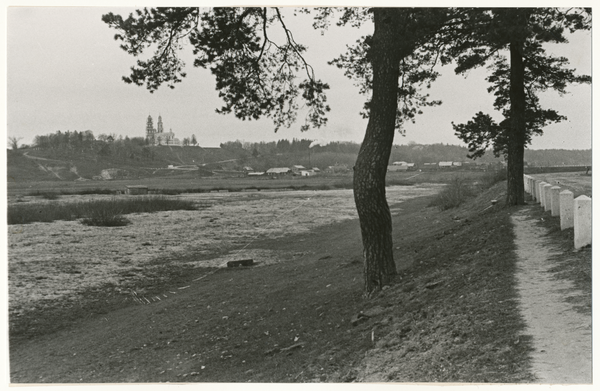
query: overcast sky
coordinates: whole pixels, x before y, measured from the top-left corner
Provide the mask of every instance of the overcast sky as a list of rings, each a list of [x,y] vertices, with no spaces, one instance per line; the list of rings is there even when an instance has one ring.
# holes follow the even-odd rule
[[[362,31],[350,28],[332,28],[323,35],[312,29],[310,19],[305,16],[287,19],[297,41],[309,45],[307,58],[314,67],[317,77],[329,83],[328,101],[332,109],[327,127],[302,133],[299,129],[303,121],[274,133],[272,122],[268,119],[248,122],[214,113],[221,104],[214,87],[214,79],[208,70],[193,68],[188,60],[188,77],[173,90],[163,87],[151,95],[145,88],[125,84],[120,77],[127,75],[135,60],[121,49],[113,37],[116,32],[101,21],[101,15],[111,11],[125,16],[134,9],[114,7],[10,7],[7,11],[7,119],[9,136],[23,137],[22,142],[31,143],[35,135],[68,130],[92,130],[94,134],[111,133],[132,137],[144,137],[146,118],[151,114],[155,123],[160,113],[166,130],[171,129],[179,139],[195,134],[201,146],[216,146],[223,142],[236,140],[255,141],[302,138],[361,142],[367,123],[359,114],[365,99],[339,69],[326,64],[362,35],[372,32],[370,25]],[[407,125],[405,138],[397,134],[395,144],[404,144],[408,142],[461,144],[453,133],[451,122],[466,123],[478,110],[492,114],[493,97],[487,93],[486,68],[473,71],[466,77],[454,75],[451,66],[442,69],[443,76],[436,81],[430,91],[431,98],[443,100],[442,106],[425,110],[414,125]],[[580,149],[591,148],[591,85],[569,86],[569,94],[561,97],[554,92],[544,94],[541,100],[544,107],[552,107],[568,117],[567,121],[546,128],[544,137],[535,137],[531,149],[555,148]],[[573,67],[583,74],[591,73],[591,37],[589,33],[580,33],[570,37],[570,44],[552,47],[554,53],[568,57]]]

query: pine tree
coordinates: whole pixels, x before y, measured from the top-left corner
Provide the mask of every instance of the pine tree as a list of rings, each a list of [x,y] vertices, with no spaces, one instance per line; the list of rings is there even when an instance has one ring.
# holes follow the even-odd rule
[[[486,143],[493,143],[495,151],[505,154],[507,159],[507,205],[524,204],[524,192],[523,171],[525,146],[529,143],[533,134],[541,134],[544,124],[564,120],[563,116],[552,110],[542,110],[536,94],[551,88],[563,94],[567,85],[574,82],[591,82],[590,76],[576,76],[574,70],[566,68],[569,60],[548,55],[542,45],[549,42],[556,43],[566,43],[565,31],[589,30],[591,26],[591,9],[576,8],[570,9],[546,8],[478,8],[465,10],[445,32],[446,42],[450,48],[448,56],[457,59],[456,73],[463,73],[473,68],[487,64],[492,60],[493,74],[487,78],[492,84],[490,91],[495,93],[496,99],[494,107],[503,113],[505,120],[498,124],[492,123],[481,112],[469,124],[455,126],[455,130],[464,141],[468,142],[475,153],[479,154]]]

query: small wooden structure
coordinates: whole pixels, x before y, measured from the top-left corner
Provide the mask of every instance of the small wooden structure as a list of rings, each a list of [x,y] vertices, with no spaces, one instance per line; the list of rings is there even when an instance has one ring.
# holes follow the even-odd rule
[[[131,186],[127,186],[126,194],[131,195],[147,195],[148,193],[148,186],[138,185],[135,185]]]
[[[227,267],[233,267],[248,266],[252,266],[255,264],[254,263],[253,259],[243,259],[245,260],[228,261],[227,263]]]

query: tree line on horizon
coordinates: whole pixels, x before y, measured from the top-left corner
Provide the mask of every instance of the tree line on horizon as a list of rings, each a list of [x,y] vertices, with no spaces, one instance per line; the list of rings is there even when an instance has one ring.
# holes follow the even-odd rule
[[[57,151],[64,155],[79,154],[92,154],[100,156],[110,156],[125,159],[131,159],[135,160],[146,159],[154,159],[154,154],[148,144],[147,140],[143,137],[124,137],[114,134],[100,134],[96,137],[91,130],[79,131],[65,131],[57,130],[56,132],[43,135],[36,135],[31,147],[43,150],[48,150]]]
[[[268,142],[250,142],[238,140],[221,143],[220,147],[236,156],[242,163],[255,164],[259,169],[292,164],[300,164],[316,166],[325,166],[340,164],[353,165],[362,143],[347,141],[334,141],[326,143],[317,143],[313,140],[305,138],[300,139],[294,138]],[[31,147],[56,151],[62,154],[91,153],[95,155],[126,160],[154,160],[157,156],[144,137],[131,137],[112,134],[101,134],[96,137],[91,130],[81,131],[59,131],[35,137]],[[419,165],[442,161],[471,161],[469,147],[445,143],[419,144],[411,142],[404,145],[394,145],[390,154],[389,164],[399,160]],[[525,164],[536,166],[576,165],[591,165],[591,149],[581,150],[549,149],[551,150],[525,150]],[[471,157],[476,162],[484,164],[496,164],[504,159],[494,155],[491,150],[487,153]],[[22,144],[21,149],[30,147]]]

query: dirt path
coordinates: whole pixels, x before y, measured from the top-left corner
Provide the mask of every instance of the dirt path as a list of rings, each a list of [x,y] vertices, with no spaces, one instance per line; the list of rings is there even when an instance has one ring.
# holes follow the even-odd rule
[[[591,317],[576,311],[565,299],[569,296],[580,294],[570,281],[556,278],[550,270],[555,265],[551,257],[559,251],[544,237],[544,228],[536,225],[536,221],[527,217],[527,209],[522,209],[511,216],[514,226],[515,242],[519,259],[517,278],[518,289],[521,297],[520,310],[528,326],[526,334],[533,336],[532,372],[543,384],[583,384],[592,382]]]
[[[55,162],[66,163],[66,162],[58,160],[49,159],[40,157],[28,156],[29,152],[26,152],[22,155],[27,158],[35,161],[35,162],[42,171],[49,172],[53,174],[54,176],[60,180],[61,180],[65,179],[61,177],[52,167],[48,167],[41,164],[37,161],[39,160],[51,162]],[[76,174],[79,176],[78,172]]]
[[[29,152],[24,152],[23,155],[25,157],[34,160],[40,160],[53,162],[66,163],[66,162],[61,160],[51,159],[41,157],[31,156],[30,157]]]

